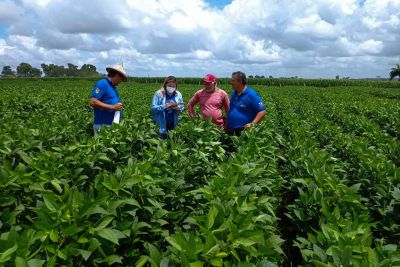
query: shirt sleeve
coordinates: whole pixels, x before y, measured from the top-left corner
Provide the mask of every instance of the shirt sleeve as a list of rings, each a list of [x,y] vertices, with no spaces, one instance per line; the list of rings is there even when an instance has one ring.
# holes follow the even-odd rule
[[[179,111],[182,112],[184,111],[184,103],[182,95],[179,91],[178,93],[177,98],[177,103],[179,106]]]
[[[260,96],[256,93],[255,92],[252,96],[251,106],[254,111],[258,113],[259,112],[265,110],[266,108]]]
[[[152,99],[152,111],[155,112],[161,112],[165,110],[165,107],[166,105],[162,103],[162,104],[159,103],[159,99],[162,99],[159,96],[159,92],[157,91],[154,95]]]
[[[107,88],[101,81],[96,83],[92,91],[92,93],[91,97],[100,100],[102,99],[107,89]]]
[[[194,107],[199,101],[199,95],[197,91],[195,94],[190,100],[188,104],[188,110],[190,117],[194,118],[193,117],[195,116],[195,112]]]

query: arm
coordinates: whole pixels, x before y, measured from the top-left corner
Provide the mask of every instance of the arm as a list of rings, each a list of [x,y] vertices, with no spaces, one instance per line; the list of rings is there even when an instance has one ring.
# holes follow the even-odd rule
[[[155,112],[163,112],[165,110],[166,106],[165,104],[160,104],[159,101],[160,97],[158,96],[158,92],[156,92],[153,97],[152,102],[152,111]]]
[[[193,118],[194,118],[196,114],[195,113],[194,107],[199,101],[199,97],[197,92],[190,100],[188,104],[188,112],[190,117]]]
[[[266,114],[266,108],[261,98],[257,95],[255,95],[254,97],[253,95],[252,106],[253,110],[257,113],[255,117],[252,122],[245,125],[246,128],[251,127],[252,125],[261,123]]]
[[[98,99],[93,97],[90,100],[89,104],[94,108],[105,110],[108,110],[117,111],[122,109],[122,104],[120,103],[114,104],[116,105],[111,105],[104,103]]]
[[[114,105],[110,105],[105,103],[101,101],[106,93],[107,89],[102,81],[98,81],[95,85],[92,91],[91,99],[90,99],[89,103],[92,107],[97,109],[108,110],[117,111],[122,109],[122,103],[118,103]]]
[[[254,124],[258,124],[262,121],[266,114],[266,112],[267,111],[263,110],[259,112],[258,112],[256,116],[252,122]]]
[[[180,92],[178,92],[177,101],[177,103],[178,105],[176,110],[180,111],[178,112],[183,112],[184,110],[184,105],[183,98]]]

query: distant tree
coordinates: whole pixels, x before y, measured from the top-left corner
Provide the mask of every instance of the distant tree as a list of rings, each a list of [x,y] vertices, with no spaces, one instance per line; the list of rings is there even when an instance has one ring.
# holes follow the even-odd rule
[[[54,64],[50,64],[48,65],[43,63],[41,66],[45,75],[45,77],[63,77],[67,76],[67,72],[64,66],[59,66]]]
[[[17,76],[20,77],[40,77],[42,73],[42,71],[37,68],[32,67],[30,64],[26,63],[20,63],[17,67]]]
[[[17,76],[20,77],[29,77],[29,73],[31,72],[32,68],[32,66],[30,64],[26,63],[21,63],[17,66],[16,71],[17,69]]]
[[[61,65],[49,64],[42,63],[41,66],[45,75],[45,77],[87,77],[100,76],[95,66],[90,64],[83,64],[79,70],[78,66],[71,63],[67,63],[67,68]]]
[[[336,80],[339,80],[340,78],[340,76],[338,74],[336,77]]]
[[[40,69],[36,68],[33,67],[31,70],[30,75],[29,73],[29,77],[41,77],[42,73],[42,71]]]
[[[3,66],[3,71],[2,69],[1,76],[4,77],[15,77],[15,71],[12,70],[11,66]]]
[[[272,79],[274,77],[270,75],[269,78]]]
[[[96,67],[93,65],[89,64],[85,64],[83,65],[82,65],[79,71],[80,76],[87,77],[98,76],[100,75],[97,71]]]
[[[399,82],[400,80],[400,64],[395,64],[397,65],[393,68],[392,69],[390,73],[390,80],[392,80],[397,76],[399,76]]]
[[[66,70],[66,75],[70,77],[78,77],[79,75],[79,71],[78,66],[70,63],[68,63],[68,68]]]
[[[254,78],[254,76],[253,75],[249,75],[248,78]]]

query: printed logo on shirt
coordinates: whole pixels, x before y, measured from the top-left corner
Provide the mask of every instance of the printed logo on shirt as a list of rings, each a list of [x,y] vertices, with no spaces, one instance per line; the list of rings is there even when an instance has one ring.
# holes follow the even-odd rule
[[[246,105],[242,104],[239,106],[242,108],[246,108]]]
[[[263,102],[259,102],[258,104],[260,107],[264,105]]]
[[[95,92],[97,95],[100,91],[100,89],[98,88],[97,89],[96,87]]]

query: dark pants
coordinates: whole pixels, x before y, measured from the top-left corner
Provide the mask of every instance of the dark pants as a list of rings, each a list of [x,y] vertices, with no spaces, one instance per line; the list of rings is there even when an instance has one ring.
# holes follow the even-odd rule
[[[238,127],[240,128],[228,129],[227,130],[227,134],[229,135],[233,135],[240,136],[242,131],[246,128],[243,127]]]

